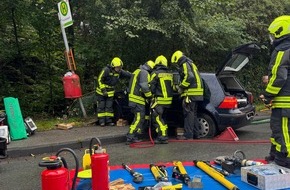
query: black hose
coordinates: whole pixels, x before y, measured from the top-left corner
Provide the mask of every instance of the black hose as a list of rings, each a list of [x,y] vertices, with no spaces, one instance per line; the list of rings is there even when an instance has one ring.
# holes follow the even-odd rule
[[[74,158],[76,163],[75,174],[73,180],[73,182],[71,190],[74,190],[75,188],[77,176],[79,168],[79,162],[75,153],[72,149],[68,148],[63,148],[59,150],[56,154],[57,157],[61,152],[67,151],[71,153],[72,153],[72,154]],[[63,161],[64,159],[65,158],[61,158],[62,160],[64,163],[64,165],[67,169],[67,165],[66,161]]]
[[[61,160],[64,166],[64,167],[68,169],[68,166],[66,160],[62,157],[60,157]]]
[[[97,141],[98,142],[98,146],[101,147],[101,140],[100,142],[99,138],[97,138],[93,137],[90,141],[89,152],[90,150],[90,155],[91,157],[93,153],[92,150],[93,141]]]

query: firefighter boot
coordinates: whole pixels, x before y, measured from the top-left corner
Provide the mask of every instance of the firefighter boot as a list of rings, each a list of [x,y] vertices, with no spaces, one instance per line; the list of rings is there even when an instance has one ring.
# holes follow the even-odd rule
[[[277,152],[275,156],[275,159],[274,160],[277,165],[288,168],[290,169],[290,158],[288,157],[287,156],[287,155],[280,152]]]
[[[136,134],[129,134],[129,132],[126,136],[127,139],[126,144],[127,145],[134,143],[136,143],[141,142],[140,138],[139,140]]]
[[[269,154],[269,155],[265,157],[265,160],[269,163],[274,161],[275,159],[275,155],[273,155]]]
[[[168,137],[166,136],[158,136],[154,141],[155,144],[168,144]]]

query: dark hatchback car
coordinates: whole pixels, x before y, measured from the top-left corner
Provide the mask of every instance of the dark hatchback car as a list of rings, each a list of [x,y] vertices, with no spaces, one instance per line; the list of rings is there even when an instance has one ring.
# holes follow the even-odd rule
[[[259,52],[260,47],[253,43],[242,45],[232,50],[226,59],[222,67],[218,69],[216,73],[206,73],[204,72],[200,73],[204,83],[205,91],[204,101],[199,102],[198,105],[199,137],[204,138],[213,137],[223,131],[228,127],[232,127],[234,130],[250,124],[255,114],[255,107],[253,104],[253,97],[252,93],[247,91],[239,81],[235,75],[235,73],[239,71],[248,63],[253,54]],[[169,126],[169,133],[173,129],[177,127],[183,127],[182,103],[177,92],[174,96],[171,108],[167,110],[165,118]],[[130,114],[129,108],[123,103],[123,116],[130,121],[132,121],[132,114]],[[174,81],[179,81],[179,74],[174,71]]]

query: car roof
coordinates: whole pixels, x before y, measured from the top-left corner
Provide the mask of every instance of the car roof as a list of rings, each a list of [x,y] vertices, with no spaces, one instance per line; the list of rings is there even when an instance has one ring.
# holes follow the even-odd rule
[[[224,62],[221,66],[217,71],[216,74],[217,76],[222,74],[229,73],[234,73],[240,71],[249,61],[251,57],[259,52],[260,52],[260,47],[255,43],[248,43],[239,46],[233,49],[229,54]]]

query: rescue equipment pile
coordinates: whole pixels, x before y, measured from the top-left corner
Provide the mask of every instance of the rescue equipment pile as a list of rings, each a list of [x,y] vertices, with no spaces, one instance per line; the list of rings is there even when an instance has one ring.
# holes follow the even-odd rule
[[[273,167],[272,164],[268,164],[251,160],[247,160],[244,153],[239,150],[235,151],[233,155],[229,156],[219,156],[212,162],[197,160],[189,162],[174,161],[170,163],[159,163],[143,164],[142,168],[132,165],[132,168],[123,162],[121,166],[111,166],[109,169],[109,156],[102,147],[99,138],[92,138],[90,142],[90,148],[86,149],[83,158],[82,169],[78,169],[78,161],[74,153],[71,149],[61,149],[56,156],[52,156],[41,161],[38,166],[47,167],[42,173],[42,190],[61,190],[65,189],[78,190],[171,190],[204,189],[228,189],[232,190],[245,189],[253,189],[257,188],[261,189],[290,188],[290,183],[285,183],[279,179],[290,178],[290,169],[284,168],[279,166]],[[65,159],[58,155],[64,151],[71,152],[75,158],[76,164],[76,169],[69,170]],[[278,183],[272,183],[273,179],[280,182]]]

